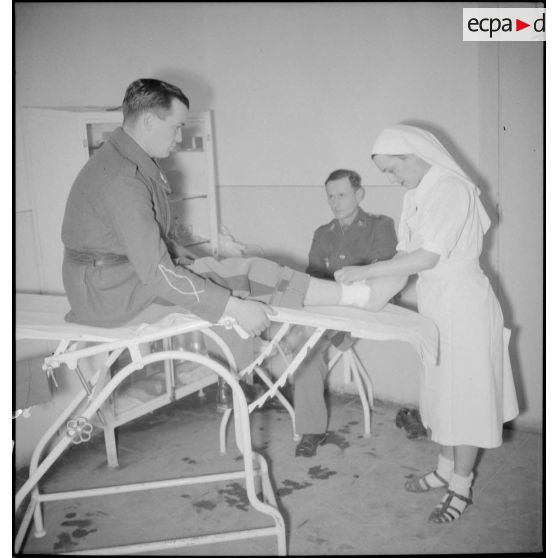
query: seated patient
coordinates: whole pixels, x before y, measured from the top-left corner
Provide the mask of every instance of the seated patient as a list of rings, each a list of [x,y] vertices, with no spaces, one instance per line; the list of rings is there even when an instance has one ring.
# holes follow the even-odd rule
[[[369,288],[363,285],[342,286],[334,282],[318,280],[259,258],[233,258],[219,262],[212,258],[202,258],[185,267],[174,262],[185,253],[168,238],[171,222],[167,196],[170,190],[167,180],[157,161],[168,156],[180,139],[190,101],[178,87],[156,79],[138,79],[127,88],[123,102],[123,123],[85,165],[77,176],[68,197],[62,228],[62,238],[65,248],[62,279],[72,309],[65,318],[69,321],[98,326],[111,327],[126,323],[154,301],[162,299],[215,324],[223,315],[232,318],[250,335],[259,335],[269,324],[270,304],[293,306],[340,303],[365,307],[376,302],[371,300]]]
[[[268,314],[274,312],[268,304],[299,307],[305,304],[349,304],[375,307],[377,299],[369,296],[370,290],[360,285],[343,287],[333,282],[321,281],[262,259],[232,258],[221,262],[205,257],[188,264],[187,251],[169,239],[171,217],[167,196],[171,190],[157,159],[166,158],[181,139],[181,133],[189,108],[189,100],[178,87],[156,79],[138,79],[127,88],[123,102],[123,123],[85,165],[75,179],[67,201],[62,228],[62,238],[65,248],[62,278],[71,309],[66,317],[68,321],[103,327],[114,327],[126,323],[154,301],[164,302],[179,306],[214,324],[224,317],[229,317],[251,336],[258,336],[270,323]]]

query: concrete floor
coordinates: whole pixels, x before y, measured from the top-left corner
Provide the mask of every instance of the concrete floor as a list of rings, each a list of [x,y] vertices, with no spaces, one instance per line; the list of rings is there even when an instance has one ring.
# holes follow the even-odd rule
[[[474,485],[473,504],[454,525],[434,525],[426,519],[443,494],[440,490],[421,495],[406,492],[402,486],[407,477],[430,470],[437,459],[435,445],[427,440],[408,440],[405,431],[394,426],[398,406],[377,401],[372,418],[372,436],[363,438],[363,416],[358,398],[351,395],[334,395],[329,398],[331,414],[328,441],[313,458],[295,458],[290,416],[283,410],[259,410],[251,417],[253,446],[267,458],[279,506],[287,526],[287,550],[291,555],[509,553],[541,552],[543,548],[543,442],[540,434],[506,430],[504,446],[482,454]],[[122,495],[46,503],[46,537],[35,538],[31,530],[23,549],[24,554],[49,554],[205,533],[272,525],[271,519],[250,508],[242,483],[232,481]],[[218,445],[218,427],[221,416],[216,410],[214,388],[207,388],[205,400],[193,395],[122,427],[119,434],[119,469],[107,468],[102,434],[95,435],[89,443],[71,447],[44,478],[43,492],[107,485],[239,469],[240,458],[229,428],[228,453],[220,456]],[[172,550],[173,555],[271,555],[277,552],[276,540],[268,537]]]

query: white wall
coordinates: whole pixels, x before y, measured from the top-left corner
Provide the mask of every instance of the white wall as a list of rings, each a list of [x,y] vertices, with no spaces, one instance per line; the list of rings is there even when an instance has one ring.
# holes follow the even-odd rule
[[[189,93],[194,111],[212,108],[215,114],[220,185],[321,185],[331,168],[341,164],[361,170],[365,184],[383,183],[382,177],[368,161],[372,140],[384,126],[399,121],[423,121],[461,149],[459,155],[476,166],[478,149],[477,45],[461,41],[461,4],[457,3],[382,3],[139,3],[134,5],[114,3],[16,4],[16,106],[116,105],[121,102],[126,85],[139,76],[151,76],[172,81]],[[24,189],[16,195],[24,207],[26,197]]]
[[[508,43],[502,46],[500,59],[501,71],[500,93],[501,97],[500,136],[501,161],[500,182],[500,256],[498,264],[500,279],[500,298],[505,316],[512,330],[511,356],[522,412],[521,423],[535,428],[540,427],[541,415],[540,405],[543,399],[543,276],[543,210],[544,206],[543,173],[543,97],[541,85],[543,81],[543,43]]]
[[[456,141],[466,156],[476,163],[478,148],[477,45],[461,41],[462,4],[456,3],[347,3],[230,4],[209,6],[206,11],[206,44],[207,76],[214,92],[219,162],[219,184],[224,185],[320,185],[331,169],[342,165],[356,168],[362,173],[365,184],[386,183],[379,173],[369,162],[369,152],[374,138],[386,125],[401,121],[420,119]]]
[[[374,186],[385,183],[368,158],[373,139],[384,126],[397,122],[423,124],[436,133],[483,189],[483,199],[491,211],[502,186],[514,192],[503,197],[501,211],[518,220],[527,199],[529,222],[521,221],[521,253],[529,256],[529,267],[518,264],[502,269],[511,276],[503,280],[514,323],[522,332],[515,347],[519,387],[530,424],[542,425],[540,358],[532,358],[541,343],[539,311],[526,294],[533,270],[541,271],[540,245],[542,210],[539,205],[541,186],[539,158],[519,158],[524,152],[521,129],[493,148],[500,120],[494,113],[505,99],[499,94],[498,53],[461,40],[462,9],[476,3],[361,3],[21,3],[15,5],[16,119],[16,210],[17,238],[18,262],[35,259],[25,209],[29,209],[19,132],[20,106],[120,105],[126,86],[137,77],[156,77],[176,83],[188,93],[194,111],[212,109],[215,113],[218,176],[222,220],[241,241],[259,244],[284,263],[303,268],[313,229],[331,218],[323,194],[323,180],[332,169],[344,166],[360,171],[368,188],[364,208],[398,218],[400,190]],[[375,377],[378,395],[397,401],[416,402],[419,366],[412,351],[371,343],[360,349]],[[530,82],[538,93],[543,83],[518,43],[518,57],[507,60],[518,99],[509,99],[509,108],[533,94],[524,84]],[[508,154],[506,164],[525,162],[524,169],[539,193],[534,196],[523,187],[524,178],[511,165],[504,184],[491,154],[499,155],[501,146]],[[28,289],[33,283],[33,267],[25,270],[18,264],[17,284]],[[497,233],[491,237],[485,263],[498,267]],[[518,235],[499,242],[509,262]],[[539,120],[529,121],[536,141]],[[540,283],[534,286],[533,297],[540,295]]]

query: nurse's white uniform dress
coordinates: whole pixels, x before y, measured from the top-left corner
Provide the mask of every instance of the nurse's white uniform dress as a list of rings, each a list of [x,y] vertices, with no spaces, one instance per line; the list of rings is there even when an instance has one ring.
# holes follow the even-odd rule
[[[519,414],[508,350],[510,331],[504,328],[501,308],[487,278],[481,270],[478,259],[482,250],[483,236],[489,225],[489,220],[472,183],[443,168],[432,166],[416,188],[410,190],[405,194],[398,234],[398,250],[410,252],[420,248],[441,255],[438,264],[432,269],[419,273],[417,296],[419,312],[436,322],[440,333],[440,344],[438,366],[425,366],[421,383],[420,410],[423,423],[432,429],[432,441],[451,446],[463,444],[491,449],[502,444],[502,425]]]

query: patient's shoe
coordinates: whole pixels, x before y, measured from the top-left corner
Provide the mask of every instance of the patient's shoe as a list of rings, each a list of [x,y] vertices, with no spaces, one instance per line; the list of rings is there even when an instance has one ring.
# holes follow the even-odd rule
[[[312,457],[316,455],[318,446],[324,444],[327,437],[327,432],[322,434],[303,434],[302,438],[296,447],[295,456]]]

